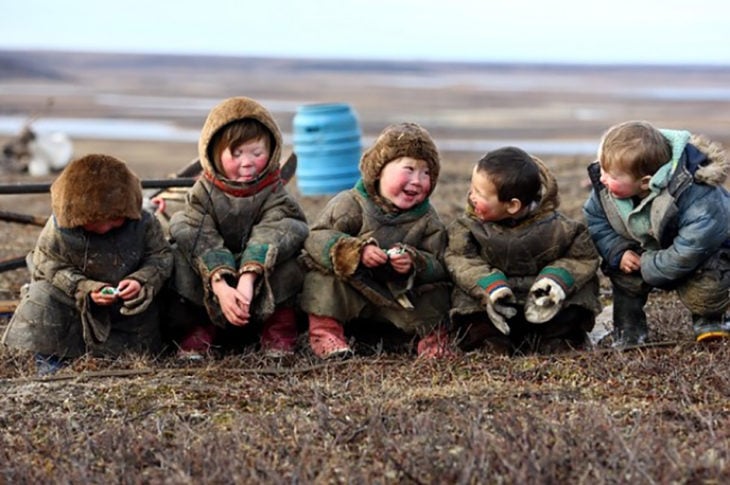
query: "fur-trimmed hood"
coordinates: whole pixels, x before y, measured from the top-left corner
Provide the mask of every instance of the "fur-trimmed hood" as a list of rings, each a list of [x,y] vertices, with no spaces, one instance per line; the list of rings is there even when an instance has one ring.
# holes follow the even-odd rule
[[[52,209],[59,227],[70,228],[81,226],[90,223],[120,218],[137,220],[141,218],[143,196],[140,180],[127,166],[124,162],[112,156],[101,154],[90,154],[71,162],[51,185],[51,197]]]
[[[692,135],[689,142],[707,157],[708,162],[699,167],[695,173],[695,181],[709,185],[719,186],[725,183],[728,177],[728,173],[730,170],[730,162],[723,146],[719,143],[711,141],[703,135]]]
[[[545,212],[557,210],[559,208],[560,202],[558,187],[557,181],[555,177],[542,160],[534,156],[530,156],[536,164],[539,170],[541,181],[541,187],[539,205],[539,210]]]
[[[245,186],[250,186],[254,185],[267,176],[278,169],[282,151],[282,137],[280,129],[270,112],[255,100],[245,97],[233,97],[223,101],[211,109],[202,129],[198,144],[198,152],[203,170],[209,174],[235,189]],[[212,149],[211,142],[217,132],[229,124],[247,118],[257,120],[269,130],[272,136],[273,143],[268,164],[260,174],[256,181],[248,183],[237,182],[226,179],[212,159]]]
[[[384,204],[384,199],[379,196],[377,186],[383,167],[389,162],[402,157],[408,157],[425,161],[429,167],[431,184],[429,196],[435,188],[440,170],[440,158],[437,148],[428,131],[415,123],[401,123],[388,126],[378,137],[372,146],[363,153],[359,166],[364,187],[369,196],[381,206]]]

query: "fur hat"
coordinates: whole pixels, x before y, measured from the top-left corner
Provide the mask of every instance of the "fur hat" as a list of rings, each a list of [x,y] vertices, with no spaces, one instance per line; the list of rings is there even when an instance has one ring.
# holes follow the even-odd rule
[[[359,166],[364,186],[368,194],[372,197],[378,199],[377,182],[384,166],[389,162],[402,157],[408,157],[425,161],[430,169],[431,189],[429,196],[433,191],[437,182],[440,169],[439,153],[429,133],[417,123],[401,123],[388,126],[378,137],[372,146],[363,153]]]
[[[100,154],[90,154],[71,162],[51,185],[51,200],[53,212],[60,227],[69,228],[81,226],[85,224],[119,218],[140,219],[142,207],[142,190],[140,180],[127,166],[124,162],[112,156]]]
[[[260,175],[265,176],[278,168],[283,144],[281,131],[271,113],[261,104],[250,98],[240,96],[225,99],[211,109],[203,126],[198,142],[198,151],[202,166],[205,171],[221,177],[223,172],[222,167],[217,165],[211,158],[211,143],[216,133],[231,123],[246,119],[253,119],[258,121],[268,129],[273,139],[273,145],[270,149],[269,162]]]

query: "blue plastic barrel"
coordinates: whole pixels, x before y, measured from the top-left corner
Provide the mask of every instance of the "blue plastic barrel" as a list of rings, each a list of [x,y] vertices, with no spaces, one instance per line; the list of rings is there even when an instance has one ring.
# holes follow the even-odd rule
[[[362,149],[361,132],[356,114],[348,104],[341,103],[303,105],[298,108],[293,120],[293,145],[298,161],[296,178],[298,187],[302,195],[310,195],[333,194],[352,187],[360,176],[358,167]]]

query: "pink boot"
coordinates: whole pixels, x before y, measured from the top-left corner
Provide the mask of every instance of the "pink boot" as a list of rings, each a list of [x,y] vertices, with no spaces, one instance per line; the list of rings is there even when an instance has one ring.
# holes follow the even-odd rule
[[[216,327],[211,324],[195,326],[191,331],[186,334],[179,344],[178,358],[189,360],[202,360],[205,354],[207,354],[212,346],[216,333]]]
[[[297,332],[296,315],[294,309],[290,307],[276,308],[274,313],[265,321],[260,338],[261,347],[265,354],[270,357],[285,357],[294,354],[297,338]]]
[[[417,346],[417,354],[419,358],[430,359],[439,359],[452,358],[456,356],[450,345],[450,340],[447,334],[443,329],[439,329],[420,339],[420,340]]]
[[[312,351],[321,359],[326,359],[340,357],[345,357],[351,355],[352,351],[345,338],[343,327],[338,321],[330,317],[320,316],[309,314],[309,340]]]

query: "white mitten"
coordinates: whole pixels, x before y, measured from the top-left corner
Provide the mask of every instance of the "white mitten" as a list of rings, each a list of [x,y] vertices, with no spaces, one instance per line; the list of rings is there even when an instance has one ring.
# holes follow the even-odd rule
[[[529,322],[538,324],[546,322],[552,319],[559,312],[566,297],[565,292],[556,282],[548,278],[541,278],[535,281],[529,291],[525,308],[525,317]]]
[[[493,291],[488,295],[486,308],[489,319],[499,331],[506,335],[510,334],[510,328],[506,320],[513,317],[517,314],[517,310],[514,306],[516,299],[510,287],[502,286]]]

